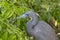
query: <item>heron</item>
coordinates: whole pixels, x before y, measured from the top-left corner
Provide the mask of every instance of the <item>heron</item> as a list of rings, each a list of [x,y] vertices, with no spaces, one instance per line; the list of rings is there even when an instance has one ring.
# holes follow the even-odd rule
[[[26,12],[22,15],[16,18],[17,19],[24,18],[28,17],[27,16],[31,18],[31,20],[26,23],[26,29],[28,33],[29,34],[35,37],[36,39],[37,40],[58,40],[58,38],[56,34],[54,29],[47,23],[45,21],[39,20],[37,13],[33,11],[28,11]]]

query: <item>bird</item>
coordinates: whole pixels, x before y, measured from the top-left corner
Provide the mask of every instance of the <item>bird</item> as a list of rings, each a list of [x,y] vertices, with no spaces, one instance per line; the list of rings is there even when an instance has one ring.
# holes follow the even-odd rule
[[[28,11],[26,12],[22,15],[16,18],[17,19],[24,18],[28,17],[27,16],[31,18],[31,20],[29,20],[26,24],[26,29],[27,33],[35,37],[36,39],[37,40],[58,40],[58,38],[56,34],[54,29],[46,22],[42,20],[39,20],[37,13],[33,11]]]

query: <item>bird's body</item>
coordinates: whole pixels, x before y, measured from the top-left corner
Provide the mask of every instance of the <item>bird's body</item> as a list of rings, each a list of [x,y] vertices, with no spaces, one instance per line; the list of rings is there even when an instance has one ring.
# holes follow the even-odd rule
[[[40,20],[40,22],[38,18],[38,17],[34,11],[29,11],[25,13],[23,17],[25,17],[25,15],[26,15],[32,18],[32,21],[31,19],[28,23],[27,21],[26,28],[28,33],[36,38],[36,40],[58,40],[57,36],[54,30],[50,25],[45,22]]]
[[[36,40],[57,40],[57,37],[54,30],[52,29],[54,28],[50,28],[52,27],[45,22],[43,21],[38,21],[38,23],[34,26],[35,27],[30,30],[27,30],[28,33],[36,38]],[[31,23],[28,23],[27,27],[28,26],[31,27],[32,23],[31,25],[29,25]],[[29,33],[29,31],[30,31],[30,32]]]
[[[45,22],[40,20],[40,22],[38,18],[38,17],[35,12],[27,12],[27,14],[33,19],[31,21],[27,22],[26,26],[27,30],[28,33],[36,38],[36,40],[57,40],[57,36],[54,30],[50,25]],[[29,15],[29,13],[30,13],[30,14]]]

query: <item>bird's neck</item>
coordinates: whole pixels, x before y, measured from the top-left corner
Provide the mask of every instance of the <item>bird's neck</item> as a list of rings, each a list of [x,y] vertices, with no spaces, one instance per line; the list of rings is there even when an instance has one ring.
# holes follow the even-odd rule
[[[37,16],[30,16],[32,19],[28,22],[27,23],[27,29],[28,33],[34,36],[35,34],[33,33],[35,33],[33,28],[34,28],[37,23],[38,23],[38,19]]]
[[[37,25],[35,24],[39,21],[37,16],[35,15],[36,16],[31,16],[32,20],[31,18],[31,22],[33,25]]]

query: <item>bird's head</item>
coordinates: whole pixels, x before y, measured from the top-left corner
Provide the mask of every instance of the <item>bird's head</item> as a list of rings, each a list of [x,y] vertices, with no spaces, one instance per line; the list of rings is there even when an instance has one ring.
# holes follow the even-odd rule
[[[27,11],[29,12],[26,12],[22,15],[14,19],[17,19],[15,20],[19,19],[28,17],[32,19],[33,18],[35,18],[39,16],[36,12],[32,11]]]

